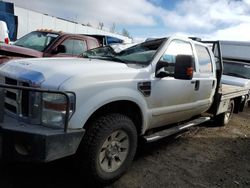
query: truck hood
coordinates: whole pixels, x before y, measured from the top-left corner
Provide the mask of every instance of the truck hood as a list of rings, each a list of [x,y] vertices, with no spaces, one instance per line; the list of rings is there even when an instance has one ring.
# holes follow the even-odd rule
[[[8,77],[23,81],[28,82],[33,85],[44,87],[51,89],[59,89],[60,85],[72,77],[79,75],[86,75],[86,78],[92,75],[101,75],[108,72],[111,73],[116,72],[116,74],[120,73],[129,69],[134,71],[137,69],[129,68],[126,64],[115,62],[100,60],[96,59],[76,58],[35,58],[37,59],[31,58],[33,59],[25,59],[13,60],[7,63],[0,67],[0,76]]]
[[[222,77],[222,83],[225,84],[233,85],[242,87],[249,88],[250,90],[250,80],[248,79],[240,78],[232,76],[224,75]]]
[[[5,44],[1,44],[0,47],[0,53],[1,55],[5,55],[7,54],[8,56],[23,57],[42,57],[43,55],[43,53],[39,51],[23,47],[12,45]]]

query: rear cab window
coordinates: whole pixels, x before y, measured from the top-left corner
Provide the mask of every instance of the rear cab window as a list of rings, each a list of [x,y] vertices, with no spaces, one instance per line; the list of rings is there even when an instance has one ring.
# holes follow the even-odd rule
[[[224,75],[233,76],[241,78],[250,79],[250,64],[248,63],[244,63],[239,61],[235,61],[225,60],[223,62],[223,73]]]

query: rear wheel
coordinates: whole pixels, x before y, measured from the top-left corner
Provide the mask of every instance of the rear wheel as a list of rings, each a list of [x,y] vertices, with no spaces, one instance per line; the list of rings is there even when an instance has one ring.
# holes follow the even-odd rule
[[[215,121],[217,125],[222,126],[223,126],[227,125],[230,121],[232,117],[234,109],[234,102],[235,101],[231,100],[228,106],[228,107],[227,111],[215,117]]]
[[[86,174],[93,180],[99,183],[104,184],[110,183],[114,181],[120,177],[128,168],[132,162],[136,151],[137,145],[137,132],[133,122],[128,117],[121,114],[109,114],[98,118],[92,123],[91,127],[87,131],[82,144],[81,158],[82,164]]]

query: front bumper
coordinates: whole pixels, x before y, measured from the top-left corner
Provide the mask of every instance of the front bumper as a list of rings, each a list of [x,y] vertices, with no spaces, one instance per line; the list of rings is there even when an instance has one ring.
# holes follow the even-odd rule
[[[42,126],[26,124],[18,122],[17,120],[6,115],[4,117],[4,122],[0,124],[0,158],[3,158],[5,160],[17,161],[38,162],[47,162],[51,161],[75,154],[85,132],[85,129],[72,130],[68,129],[67,133],[66,131],[59,129],[54,129]]]

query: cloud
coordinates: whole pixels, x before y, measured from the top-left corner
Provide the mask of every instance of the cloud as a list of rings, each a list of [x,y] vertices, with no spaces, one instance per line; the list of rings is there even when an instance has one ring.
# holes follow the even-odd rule
[[[112,23],[128,25],[148,26],[152,26],[156,24],[155,17],[154,19],[153,13],[156,7],[151,3],[145,0],[118,0],[108,0],[110,1],[102,0],[73,0],[75,1],[67,0],[42,0],[44,1],[36,0],[32,0],[32,7],[30,4],[30,0],[10,0],[8,1],[13,2],[17,5],[25,8],[29,8],[52,15],[59,17],[76,21],[82,23],[86,23],[97,24],[98,22],[102,22],[106,25],[112,25]]]
[[[236,25],[240,23],[250,23],[250,0],[220,0],[221,1],[213,0],[202,0],[204,1],[196,0],[184,0],[177,4],[176,9],[171,11],[166,11],[161,14],[162,18],[166,26],[172,29],[183,31],[198,31],[202,30],[204,32],[209,32],[215,30],[219,28],[225,28],[229,26]]]
[[[108,1],[108,5],[106,0],[97,0],[95,4],[91,1],[86,1],[84,5],[85,6],[87,7],[86,12],[82,17],[82,19],[96,21],[94,20],[99,20],[104,22],[108,24],[115,22],[116,23],[130,25],[151,26],[156,24],[154,17],[153,18],[152,13],[154,10],[154,6],[146,1],[144,0],[136,0],[138,1],[130,0],[120,0],[122,1],[112,0]],[[95,5],[97,4],[98,6]],[[94,14],[92,13],[95,12]]]
[[[52,15],[86,24],[89,23],[94,26],[98,26],[98,22],[103,22],[105,27],[110,27],[114,22],[118,26],[129,28],[137,34],[130,33],[135,37],[139,37],[146,38],[156,36],[166,36],[177,32],[179,33],[183,33],[189,36],[196,36],[210,38],[225,38],[238,40],[249,40],[247,33],[250,28],[250,0],[177,0],[119,0],[48,0],[32,0],[32,5],[29,0],[7,0],[16,3],[16,5],[26,8],[31,9]]]
[[[223,29],[219,29],[219,30],[214,32],[211,36],[207,36],[214,39],[223,40],[235,40],[246,41],[250,41],[250,37],[249,33],[250,29],[250,23],[241,23],[241,24],[227,28]]]

